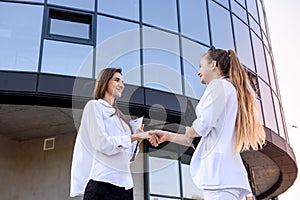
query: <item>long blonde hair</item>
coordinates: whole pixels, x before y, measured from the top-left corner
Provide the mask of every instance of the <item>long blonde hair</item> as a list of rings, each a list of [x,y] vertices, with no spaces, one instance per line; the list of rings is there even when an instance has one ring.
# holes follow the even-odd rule
[[[266,135],[263,127],[259,119],[259,112],[254,91],[251,87],[247,74],[244,68],[241,64],[236,54],[233,50],[228,50],[216,49],[213,47],[211,47],[206,54],[209,62],[215,61],[217,66],[221,69],[222,75],[229,77],[237,92],[238,105],[238,109],[235,126],[236,131],[235,138],[235,143],[234,152],[237,153],[242,152],[248,150],[258,150],[262,148],[265,142]]]

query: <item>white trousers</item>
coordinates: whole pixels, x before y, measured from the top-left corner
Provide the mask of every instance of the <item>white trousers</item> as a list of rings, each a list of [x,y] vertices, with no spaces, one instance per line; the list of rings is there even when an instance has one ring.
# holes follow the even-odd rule
[[[235,188],[228,188],[226,189],[208,190],[205,189],[203,192],[205,200],[245,200],[246,198],[246,197],[245,193],[243,189]]]

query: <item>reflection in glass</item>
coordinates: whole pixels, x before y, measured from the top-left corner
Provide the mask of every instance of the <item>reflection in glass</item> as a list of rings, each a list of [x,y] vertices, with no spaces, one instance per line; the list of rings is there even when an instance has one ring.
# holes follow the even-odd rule
[[[185,164],[181,164],[182,174],[182,176],[183,194],[185,198],[189,198],[196,199],[203,198],[203,191],[198,188],[197,187],[194,183],[192,179],[190,174],[190,170],[189,165]]]
[[[210,24],[211,25],[212,37],[212,44],[218,48],[227,49],[234,49],[233,38],[231,22],[230,15],[229,11],[221,7],[212,1],[209,1]]]
[[[281,106],[280,105],[279,100],[275,94],[273,93],[274,102],[275,106],[276,115],[279,129],[279,135],[284,138],[286,139],[285,128],[284,130],[283,120],[282,116],[283,116],[281,112],[282,112]]]
[[[96,76],[104,67],[114,66],[121,67],[123,70],[124,79],[125,83],[137,85],[141,85],[140,58],[140,34],[139,25],[137,24],[125,21],[102,16],[98,16],[97,24],[97,45],[96,52],[97,50],[96,63]]]
[[[176,0],[145,0],[141,2],[143,3],[142,4],[143,22],[149,24],[163,28],[169,29],[178,32],[177,11]]]
[[[90,25],[88,24],[81,23],[63,20],[55,19],[51,19],[50,22],[51,23],[50,28],[50,34],[54,34],[66,36],[81,38],[85,39],[89,39],[90,34],[89,31]]]
[[[30,71],[38,71],[38,59],[40,47],[40,41],[42,26],[43,11],[43,7],[34,5],[30,5],[10,3],[6,3],[0,2],[1,23],[0,32],[0,69],[7,70]],[[17,15],[11,13],[18,13]]]
[[[234,13],[242,20],[246,23],[247,23],[247,14],[245,9],[241,6],[239,6],[241,5],[235,2],[237,1],[232,0],[231,7],[231,8],[233,12]]]
[[[261,31],[259,24],[251,17],[249,17],[249,20],[250,26],[253,30],[253,32],[254,30],[256,34],[260,37],[261,37],[261,33],[260,29]]]
[[[144,86],[149,88],[153,88],[169,92],[178,94],[182,94],[181,74],[180,69],[180,60],[179,56],[166,51],[155,49],[144,49],[144,62],[143,66],[144,72]]]
[[[168,195],[173,196],[180,197],[179,173],[179,171],[178,160],[167,159],[163,158],[153,157],[149,156],[149,168],[150,172],[149,175],[150,193],[153,194]]]
[[[48,0],[47,4],[52,4],[64,6],[74,8],[82,9],[86,10],[90,10],[93,11],[95,6],[95,1],[93,0],[75,0],[77,1],[71,0]]]
[[[262,4],[259,0],[257,3],[258,7],[260,22],[261,27],[264,31],[265,32],[266,32],[265,17],[263,9]]]
[[[234,29],[236,44],[237,53],[239,57],[241,63],[253,71],[255,71],[254,62],[253,57],[251,44],[249,30],[248,25],[247,27],[244,23],[234,16],[233,17],[233,21]]]
[[[248,12],[257,20],[255,21],[259,21],[258,19],[258,15],[256,3],[256,0],[248,0],[245,2],[247,2],[247,6]]]
[[[129,19],[133,19],[134,20],[139,21],[139,0],[98,0],[98,11],[104,13],[117,16],[122,17]]]
[[[275,74],[273,68],[272,62],[271,60],[271,56],[267,50],[265,48],[266,56],[267,64],[270,80],[271,86],[274,92],[277,94],[276,80]]]
[[[245,9],[246,5],[245,0],[230,0],[232,1],[236,1],[239,2]]]
[[[182,94],[181,72],[180,61],[179,44],[179,40],[178,36],[167,32],[161,31],[151,28],[144,28],[143,31],[143,73],[144,81],[143,86],[152,88],[159,89],[173,93]]]
[[[185,35],[203,43],[209,44],[208,25],[207,16],[206,1],[204,0],[190,0],[188,1],[179,1],[180,8],[181,32]]]
[[[75,76],[86,77],[92,78],[92,56],[88,57],[91,53],[94,47],[90,46],[77,44],[62,42],[48,40],[44,40],[44,47],[42,61],[42,66],[41,70],[42,72],[58,74]]]
[[[256,67],[258,75],[262,77],[265,82],[269,83],[268,73],[267,69],[266,64],[264,53],[264,49],[262,43],[262,41],[252,32],[251,31],[252,35],[253,47],[254,51]]]
[[[188,96],[199,99],[203,94],[206,87],[203,83],[202,85],[199,77],[198,74],[200,68],[199,66],[202,55],[206,52],[206,48],[205,48],[197,43],[184,38],[182,38],[182,47],[183,59],[184,73],[185,95]]]
[[[262,104],[264,115],[265,122],[265,126],[269,128],[275,132],[278,133],[277,126],[277,122],[275,117],[273,99],[272,101],[271,91],[270,89],[263,81],[259,80],[259,86],[261,93]]]
[[[45,0],[15,0],[13,1],[26,2],[31,2],[44,3]]]
[[[219,3],[227,8],[229,8],[229,4],[228,0],[213,0]]]

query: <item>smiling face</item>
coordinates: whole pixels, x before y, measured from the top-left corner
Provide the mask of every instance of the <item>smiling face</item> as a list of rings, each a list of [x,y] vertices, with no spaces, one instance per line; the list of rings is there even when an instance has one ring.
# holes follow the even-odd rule
[[[118,72],[117,71],[109,81],[107,87],[107,89],[105,93],[105,96],[110,97],[115,99],[120,97],[124,89],[124,83],[122,75]]]
[[[209,62],[208,58],[207,60],[207,55],[203,57],[202,58],[200,62],[200,68],[198,74],[199,78],[200,77],[202,85],[203,84],[207,84],[216,77],[217,73],[216,74],[217,70],[216,63],[215,61]]]

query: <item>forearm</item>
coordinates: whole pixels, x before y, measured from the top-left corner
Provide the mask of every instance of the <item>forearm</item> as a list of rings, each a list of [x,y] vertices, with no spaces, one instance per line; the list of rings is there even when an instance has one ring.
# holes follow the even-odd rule
[[[169,132],[167,130],[168,138],[167,136],[167,141],[174,143],[175,143],[186,146],[191,146],[191,144],[189,143],[185,134],[181,134]]]

